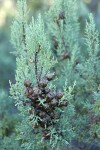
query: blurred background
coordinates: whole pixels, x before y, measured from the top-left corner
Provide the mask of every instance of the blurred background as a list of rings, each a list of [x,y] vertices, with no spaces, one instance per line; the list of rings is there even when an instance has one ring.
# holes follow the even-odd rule
[[[15,69],[16,67],[15,57],[12,53],[14,49],[13,48],[10,42],[10,26],[13,20],[16,15],[16,0],[0,0],[0,138],[6,137],[12,134],[12,131],[14,131],[16,122],[18,118],[17,116],[16,118],[17,112],[14,105],[14,101],[10,99],[9,94],[9,80],[11,80],[11,82],[14,82]],[[84,21],[87,17],[89,12],[92,12],[94,15],[97,27],[100,31],[100,0],[78,0],[79,6],[79,20],[82,25],[81,31],[84,27]],[[30,12],[33,14],[38,10],[44,11],[43,10],[44,6],[48,8],[52,3],[53,0],[27,0],[29,1],[28,4],[32,11]]]

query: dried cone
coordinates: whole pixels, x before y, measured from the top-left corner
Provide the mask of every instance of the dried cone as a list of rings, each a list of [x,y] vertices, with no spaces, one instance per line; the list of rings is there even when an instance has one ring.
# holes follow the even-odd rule
[[[45,91],[45,94],[48,94],[50,91],[50,89],[45,89],[44,93]]]
[[[52,102],[51,101],[54,97],[55,96],[53,92],[51,90],[47,95],[46,101],[48,102]]]
[[[46,79],[44,79],[39,82],[39,87],[44,88],[47,86],[48,82],[48,80]]]
[[[55,115],[52,111],[50,114],[51,119],[54,119],[54,115]]]
[[[46,113],[42,111],[39,113],[39,115],[42,119],[43,118],[46,116]]]
[[[25,88],[26,87],[30,87],[31,85],[31,84],[30,80],[25,80],[24,83]]]
[[[50,81],[54,79],[55,75],[54,71],[53,73],[48,73],[50,74],[46,75],[47,80]]]
[[[47,124],[48,121],[46,117],[42,119],[39,123],[42,128],[43,128],[48,125]]]
[[[44,108],[46,111],[47,112],[51,111],[51,109],[49,105],[50,104],[46,104]]]
[[[33,95],[30,97],[32,103],[36,103],[38,101],[38,97]]]
[[[59,100],[60,99],[63,97],[63,93],[60,89],[58,92],[57,90],[56,96]]]
[[[55,114],[54,111],[56,107],[63,107],[68,105],[68,103],[66,99],[63,100],[63,102],[59,103],[60,100],[63,96],[63,92],[60,90],[57,91],[55,96],[54,92],[46,87],[48,83],[48,81],[54,80],[53,79],[55,75],[55,73],[51,73],[46,76],[40,81],[38,86],[33,87],[31,86],[31,82],[29,80],[25,80],[24,82],[25,88],[26,86],[25,94],[31,101],[30,100],[31,109],[28,110],[28,112],[30,116],[31,118],[31,115],[34,114],[40,117],[41,119],[40,121],[39,119],[36,125],[34,123],[32,127],[35,128],[40,128],[38,127],[44,128],[46,127],[48,129],[49,126],[54,125],[57,123],[53,120],[55,119],[59,119],[60,118],[60,114]],[[43,132],[43,136],[45,140],[49,139],[50,137],[49,131],[47,130],[44,130]],[[45,105],[40,104],[38,100],[40,97],[41,101],[42,99],[46,99]],[[23,102],[23,106],[24,105],[26,106],[26,102],[25,105]],[[29,121],[32,121],[32,118],[29,119],[31,120]]]
[[[59,106],[62,106],[60,107],[64,106],[68,106],[68,101],[66,100],[62,100],[64,101],[60,103]]]
[[[40,107],[38,99],[31,99],[31,106],[35,108],[33,109],[37,108],[35,109],[40,109]]]
[[[60,115],[58,114],[54,114],[54,119],[59,119],[60,117]]]
[[[58,100],[54,98],[53,100],[52,98],[51,105],[54,106],[58,106]]]
[[[38,87],[34,87],[33,89],[33,93],[34,97],[37,97],[39,94],[39,88]]]
[[[50,116],[52,119],[59,119],[60,118],[60,114],[51,113]]]
[[[33,93],[33,89],[31,88],[29,88],[28,93],[30,95],[34,94]]]
[[[38,95],[41,97],[39,98],[45,99],[47,97],[45,96],[47,95],[43,94]]]
[[[40,105],[38,101],[35,106],[36,109],[39,110],[44,111],[43,105],[42,104]]]

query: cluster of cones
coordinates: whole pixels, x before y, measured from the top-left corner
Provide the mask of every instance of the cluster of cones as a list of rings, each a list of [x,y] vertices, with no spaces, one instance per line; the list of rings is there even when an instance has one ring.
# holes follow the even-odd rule
[[[55,124],[55,120],[60,118],[60,114],[54,112],[57,107],[63,107],[68,105],[68,103],[66,99],[65,98],[62,102],[61,100],[63,97],[63,92],[60,90],[56,91],[56,95],[51,89],[47,88],[48,82],[54,79],[54,73],[51,73],[42,79],[38,84],[38,85],[33,87],[30,81],[29,80],[25,80],[24,83],[25,88],[26,86],[25,93],[26,97],[30,99],[31,107],[30,111],[29,109],[29,114],[35,114],[39,119],[37,124],[34,124],[34,128],[41,127],[43,132],[43,135],[44,139],[48,139],[50,137],[48,129],[50,126]]]

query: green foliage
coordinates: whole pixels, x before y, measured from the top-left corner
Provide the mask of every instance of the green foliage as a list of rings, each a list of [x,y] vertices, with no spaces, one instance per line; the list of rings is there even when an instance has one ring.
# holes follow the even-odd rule
[[[78,68],[79,74],[81,75],[80,82],[80,87],[77,88],[82,91],[80,91],[83,101],[84,101],[83,103],[81,99],[81,104],[82,105],[78,104],[81,106],[81,114],[79,110],[78,114],[79,112],[81,115],[80,117],[82,117],[82,115],[86,118],[88,118],[85,120],[87,120],[84,126],[83,125],[84,129],[83,133],[86,132],[86,128],[88,130],[88,134],[89,138],[88,140],[92,140],[95,138],[98,140],[99,137],[99,132],[97,137],[95,137],[94,137],[96,130],[92,131],[92,136],[91,134],[92,126],[97,126],[96,124],[98,124],[99,120],[96,122],[96,116],[98,119],[99,115],[96,115],[96,112],[94,114],[93,109],[97,102],[96,101],[96,97],[94,97],[95,94],[93,93],[97,93],[99,94],[100,75],[100,66],[99,68],[100,62],[98,54],[100,46],[99,45],[99,34],[97,30],[96,29],[95,24],[93,18],[94,17],[90,14],[88,23],[87,21],[86,23],[85,37],[85,41],[86,47],[88,54],[88,59],[85,59],[84,57],[84,61],[80,64],[79,64],[77,68]],[[98,113],[98,110],[100,114],[100,109],[96,110]],[[100,101],[97,97],[98,101],[99,104],[100,102]],[[86,136],[87,134],[86,135],[84,134],[83,136]],[[94,122],[92,122],[93,120],[94,118]],[[81,126],[82,128],[82,124],[80,124]],[[79,103],[80,103],[80,102],[76,102]],[[83,92],[82,90],[83,88]],[[84,94],[84,98],[83,96]]]
[[[0,136],[2,137],[7,136],[12,132],[9,130],[13,130],[14,128],[15,116],[10,114],[12,113],[14,108],[12,107],[13,105],[11,99],[9,98],[8,97],[7,93],[6,93],[2,90],[0,90],[1,95],[0,98],[0,119],[1,117],[0,124]],[[6,100],[8,99],[8,103],[6,103]]]
[[[18,148],[17,147],[19,145],[18,142],[15,141],[15,137],[16,133],[15,129],[16,123],[20,120],[17,114],[17,112],[15,108],[12,100],[8,97],[8,93],[4,92],[4,90],[0,90],[0,94],[1,92],[0,97],[0,148],[1,150],[8,149],[6,150],[10,149],[13,150],[15,146],[16,145],[16,149],[20,149]]]
[[[52,49],[58,60],[59,65],[55,67],[58,74],[58,78],[60,76],[59,81],[60,79],[59,86],[62,86],[66,78],[68,82],[68,85],[72,85],[73,82],[76,81],[76,85],[74,91],[74,99],[73,104],[75,105],[76,111],[76,120],[72,121],[72,124],[75,125],[76,136],[79,140],[90,141],[95,139],[94,135],[96,131],[95,129],[93,134],[91,119],[95,114],[93,116],[92,111],[92,107],[94,107],[95,103],[95,101],[93,97],[95,91],[98,91],[98,89],[100,82],[100,69],[99,64],[100,66],[99,53],[99,33],[96,29],[96,28],[93,17],[90,13],[89,19],[90,20],[86,22],[85,35],[84,39],[82,38],[80,32],[79,34],[79,29],[78,16],[76,7],[77,3],[76,1],[69,1],[65,2],[60,0],[57,4],[56,0],[54,4],[51,8],[49,12],[48,23],[49,36],[52,43]],[[67,52],[70,56],[71,57],[63,57],[63,61],[62,62],[60,58],[63,56],[63,51]],[[82,52],[81,48],[81,44],[85,49],[85,53],[87,53],[87,57],[86,54],[84,57],[84,52]],[[93,126],[95,126],[97,130],[97,133],[99,128],[95,125],[96,119]],[[99,137],[99,132],[96,138],[97,141]],[[80,38],[82,42],[80,44]],[[59,72],[63,73],[59,75]],[[99,119],[99,114],[98,116],[98,121]],[[92,129],[92,133],[91,135],[91,131]]]
[[[55,148],[59,150],[69,144],[73,138],[77,139],[79,141],[90,142],[95,140],[99,141],[100,135],[99,131],[100,127],[100,71],[100,52],[99,37],[99,33],[96,29],[95,23],[92,14],[89,15],[89,19],[86,23],[85,32],[83,38],[80,32],[80,25],[78,21],[78,9],[76,0],[55,0],[53,4],[45,15],[43,20],[42,16],[40,13],[35,21],[33,17],[29,23],[28,18],[28,14],[26,1],[22,0],[20,1],[18,0],[17,6],[18,12],[16,18],[13,23],[11,29],[11,39],[12,43],[16,50],[15,52],[16,58],[16,65],[17,65],[15,78],[17,82],[14,84],[10,83],[11,87],[10,92],[12,96],[16,101],[16,105],[20,113],[22,120],[21,124],[19,121],[17,128],[17,139],[20,141],[22,149],[30,150],[51,149]],[[41,91],[39,84],[49,73],[55,71],[56,80],[51,81],[46,85],[49,90],[54,92],[55,95],[58,88],[63,89],[63,97],[60,101],[58,107],[51,111],[56,113],[61,114],[59,119],[54,119],[54,124],[48,127],[46,126],[43,128],[47,131],[48,130],[49,137],[46,141],[43,137],[42,132],[42,127],[34,128],[41,122],[41,118],[34,112],[39,108],[34,106],[32,102],[34,96],[28,92],[34,89],[34,87]],[[46,97],[42,98],[38,97],[39,105],[42,105],[42,108],[45,108],[46,102]],[[68,105],[62,108],[58,108],[63,101],[63,99],[67,99]],[[82,52],[83,46],[86,53]],[[61,135],[56,132],[61,130]],[[30,84],[27,86],[25,82],[26,81]],[[44,23],[46,19],[46,23]]]
[[[65,80],[68,79],[68,85],[73,84],[73,83],[78,77],[72,74],[75,74],[75,70],[74,68],[76,64],[79,59],[78,54],[79,56],[79,46],[78,42],[79,36],[79,30],[78,13],[78,9],[76,0],[61,0],[58,2],[59,1],[54,1],[54,5],[52,5],[47,15],[46,19],[48,20],[47,24],[48,28],[48,32],[50,40],[52,45],[52,49],[59,62],[57,65],[56,71],[59,77],[59,86],[64,84]],[[64,54],[68,54],[67,59],[64,60],[64,62],[62,61],[64,56]],[[73,75],[73,79],[72,77]]]
[[[27,79],[30,80],[33,86],[37,85],[40,80],[44,78],[44,76],[48,74],[57,63],[57,62],[58,61],[54,60],[50,45],[47,39],[47,36],[44,29],[44,23],[40,14],[39,15],[36,21],[33,17],[31,23],[27,23],[27,12],[26,1],[18,1],[18,13],[16,19],[13,23],[11,30],[12,30],[11,38],[12,43],[16,49],[17,50],[15,53],[17,57],[16,60],[17,69],[16,72],[16,84],[9,83],[11,84],[11,90],[10,90],[12,97],[16,100],[16,104],[21,113],[23,119],[22,120],[22,124],[18,126],[18,139],[22,141],[22,148],[29,150],[34,149],[38,149],[38,147],[44,147],[42,148],[47,147],[51,148],[56,147],[59,149],[65,144],[65,145],[69,143],[74,135],[73,133],[73,129],[70,123],[71,118],[74,114],[74,108],[72,104],[71,105],[72,95],[72,89],[71,87],[67,89],[67,86],[64,87],[64,98],[68,98],[69,105],[66,109],[65,107],[65,111],[57,108],[57,112],[61,113],[61,119],[55,120],[55,121],[57,125],[53,126],[53,125],[49,128],[50,140],[45,141],[42,136],[41,133],[41,128],[37,129],[38,133],[36,135],[33,125],[38,123],[39,117],[33,114],[31,115],[28,113],[31,107],[30,105],[23,106],[23,102],[26,102],[30,100],[25,96],[24,89],[25,89],[24,85],[24,81]],[[49,88],[54,90],[54,93],[56,93],[56,86],[52,81],[49,85]],[[61,130],[64,137],[60,136],[56,132],[58,131],[56,130]],[[43,106],[44,105],[45,99],[42,101],[40,98],[40,102]],[[62,120],[66,120],[65,121],[64,125]]]
[[[2,150],[6,150],[4,149],[9,150],[14,150],[16,146],[16,150],[23,150],[20,148],[20,144],[15,140],[15,136],[17,135],[13,134],[11,136],[7,137],[6,136],[2,139],[4,140],[0,140],[0,149]]]
[[[9,33],[10,31],[6,29],[6,27],[5,27],[1,29],[0,30],[0,86],[1,90],[3,88],[8,88],[9,86],[9,82],[7,82],[11,79],[13,79],[14,75],[15,62],[14,64],[13,60],[14,62],[14,55],[13,57],[11,53],[10,55],[10,53],[12,49],[11,45],[9,41]],[[8,75],[7,73],[8,71]]]

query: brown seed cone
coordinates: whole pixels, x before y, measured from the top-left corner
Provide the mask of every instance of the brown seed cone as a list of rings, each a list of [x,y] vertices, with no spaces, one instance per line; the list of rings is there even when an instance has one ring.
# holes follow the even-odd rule
[[[51,91],[47,94],[46,101],[51,102],[51,101],[55,96],[53,92]]]
[[[45,110],[42,105],[37,104],[35,107],[35,109],[41,112],[41,111],[45,112]],[[39,113],[38,114],[39,116]]]
[[[52,98],[51,104],[50,102],[51,106],[55,106],[53,107],[58,106],[58,100],[54,98],[53,100]]]
[[[51,118],[48,116],[44,117],[40,122],[41,127],[45,128],[43,127],[48,126],[46,127],[50,126]]]
[[[48,115],[50,115],[51,119],[54,119],[54,115],[56,115],[52,112]]]
[[[28,95],[32,95],[33,94],[33,90],[34,89],[30,88],[28,90]]]
[[[51,73],[48,73],[50,74],[46,75],[47,80],[49,81],[53,80],[55,76],[55,72]]]
[[[30,80],[25,80],[24,83],[25,88],[26,87],[30,87],[31,85],[31,84]]]
[[[56,96],[59,100],[60,99],[63,97],[63,92],[60,90],[58,90],[56,94]]]
[[[41,88],[45,88],[47,86],[48,82],[48,80],[46,79],[42,79],[39,83],[39,87]]]
[[[60,107],[67,106],[68,106],[68,101],[66,100],[62,100],[64,101],[59,104]]]
[[[49,104],[47,104],[43,107],[42,108],[41,110],[47,113],[47,114],[51,112],[52,110],[52,106],[51,108]]]
[[[43,106],[44,105],[41,105],[37,102],[35,105],[35,109],[39,110],[44,111]]]
[[[34,97],[40,96],[39,95],[39,89],[36,85],[36,87],[33,87],[33,93]]]
[[[45,118],[48,124],[51,120],[50,116],[46,116]]]
[[[40,115],[38,116],[42,118],[46,117],[46,113],[42,111],[37,115]]]
[[[39,98],[38,97],[38,96],[31,95],[33,96],[30,98],[30,99],[35,102],[37,102]]]
[[[41,93],[40,91],[39,95],[44,94],[46,95],[47,94],[51,91],[50,90],[49,88],[41,88]]]
[[[54,119],[59,119],[60,118],[60,114],[54,114]]]
[[[50,91],[50,89],[46,88],[45,90],[45,94],[48,94]]]
[[[43,99],[47,98],[46,97],[46,95],[44,94],[40,94],[39,97]]]
[[[39,109],[40,108],[39,101],[35,100],[32,100],[31,102],[31,106],[37,109]]]
[[[51,119],[59,119],[60,118],[60,114],[51,113],[50,115]]]

